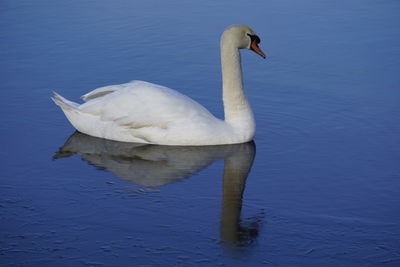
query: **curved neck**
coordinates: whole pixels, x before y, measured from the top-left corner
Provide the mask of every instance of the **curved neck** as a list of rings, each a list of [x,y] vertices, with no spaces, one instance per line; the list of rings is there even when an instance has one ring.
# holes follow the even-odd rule
[[[253,114],[248,101],[244,93],[243,87],[241,63],[241,58],[239,50],[229,38],[223,36],[221,40],[221,59],[223,91],[223,96],[225,120],[228,123],[235,126],[241,126],[242,129],[247,127],[250,131],[254,130],[255,126]]]

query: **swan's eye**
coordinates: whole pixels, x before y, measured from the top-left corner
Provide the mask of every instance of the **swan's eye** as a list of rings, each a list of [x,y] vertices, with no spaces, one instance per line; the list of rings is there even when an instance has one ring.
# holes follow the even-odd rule
[[[258,44],[262,41],[260,39],[257,35],[253,35],[248,33],[247,35],[250,37],[252,44],[254,41],[257,45]]]

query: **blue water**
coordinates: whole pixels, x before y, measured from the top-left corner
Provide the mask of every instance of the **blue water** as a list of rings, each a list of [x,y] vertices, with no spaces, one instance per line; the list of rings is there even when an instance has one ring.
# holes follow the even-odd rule
[[[0,131],[1,135],[0,222],[0,266],[400,266],[400,36],[400,3],[396,1],[351,0],[347,1],[172,1],[17,1],[3,0],[0,5],[0,89],[2,94]],[[269,57],[266,61],[249,51],[241,52],[246,91],[256,116],[257,131],[254,143],[229,146],[192,148],[144,146],[106,141],[75,133],[62,113],[49,99],[53,90],[72,100],[97,87],[140,79],[171,87],[195,99],[219,117],[223,117],[219,59],[219,37],[224,28],[237,23],[248,24],[261,38],[261,47]]]

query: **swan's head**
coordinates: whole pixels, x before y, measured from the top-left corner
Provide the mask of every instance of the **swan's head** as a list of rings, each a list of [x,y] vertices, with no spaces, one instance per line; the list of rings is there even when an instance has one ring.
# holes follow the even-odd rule
[[[221,42],[228,42],[240,49],[249,49],[253,51],[262,57],[266,59],[266,56],[259,47],[258,45],[261,41],[255,32],[247,26],[243,25],[234,25],[227,28],[224,32],[221,38]]]

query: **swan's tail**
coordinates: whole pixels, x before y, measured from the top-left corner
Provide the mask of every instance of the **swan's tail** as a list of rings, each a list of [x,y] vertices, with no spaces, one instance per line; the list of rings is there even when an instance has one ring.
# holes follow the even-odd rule
[[[79,106],[80,105],[76,103],[68,100],[63,97],[55,92],[53,92],[54,96],[50,98],[55,102],[55,104],[59,106],[64,110],[72,109],[73,110],[77,110]]]
[[[80,105],[77,103],[68,100],[63,97],[55,92],[53,92],[54,94],[51,98],[55,103],[57,105],[61,108],[63,112],[71,124],[79,131],[85,133],[89,133],[88,128],[88,124],[86,119],[85,121],[85,114],[82,113],[79,107]],[[89,130],[91,125],[93,124],[89,123]]]

